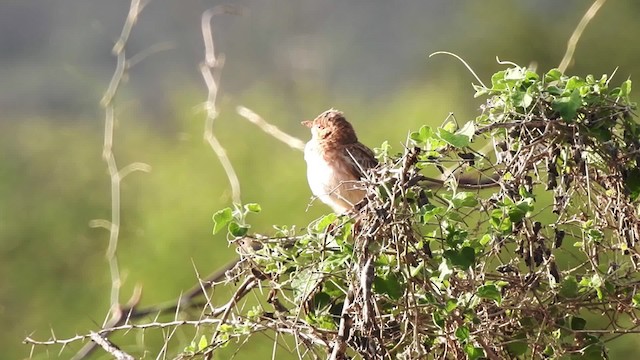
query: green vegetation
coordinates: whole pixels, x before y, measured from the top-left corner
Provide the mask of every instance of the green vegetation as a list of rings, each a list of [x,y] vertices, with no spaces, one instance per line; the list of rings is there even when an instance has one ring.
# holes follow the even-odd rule
[[[295,224],[296,234],[315,234],[304,226],[329,210],[317,201],[310,205],[302,155],[276,142],[233,113],[233,104],[242,103],[288,132],[306,140],[308,133],[298,122],[332,106],[345,111],[365,145],[387,143],[399,150],[413,128],[415,141],[466,140],[436,130],[451,110],[461,125],[476,117],[480,100],[472,100],[473,90],[457,64],[445,58],[425,60],[424,55],[440,49],[455,51],[469,61],[484,80],[499,68],[493,59],[496,55],[547,69],[558,65],[567,38],[588,5],[577,1],[557,3],[503,0],[489,3],[450,3],[431,12],[410,2],[402,6],[375,4],[334,4],[298,4],[296,10],[276,2],[249,1],[249,16],[215,23],[216,36],[224,38],[217,48],[227,55],[220,100],[221,115],[215,130],[240,175],[244,202],[260,202],[261,214],[249,214],[242,224],[250,224],[249,234],[273,234],[293,227],[273,229],[272,224]],[[92,220],[110,218],[109,179],[102,159],[103,115],[98,103],[115,65],[107,52],[120,31],[127,3],[88,1],[73,7],[68,0],[55,0],[45,3],[26,0],[0,5],[3,23],[9,29],[3,41],[0,139],[0,324],[4,330],[0,337],[3,358],[27,358],[33,349],[20,343],[27,335],[37,339],[66,338],[99,328],[109,308],[109,270],[104,257],[109,234],[88,226]],[[152,1],[134,30],[129,55],[152,54],[131,69],[118,97],[115,151],[120,165],[141,161],[153,167],[151,173],[134,173],[125,179],[122,190],[122,224],[118,254],[123,282],[121,302],[125,303],[137,284],[143,287],[140,307],[170,301],[198,282],[194,267],[202,277],[236,257],[235,245],[229,247],[223,231],[211,238],[211,215],[230,204],[229,186],[218,160],[202,140],[203,113],[198,110],[206,95],[194,69],[202,57],[199,17],[204,3],[183,1],[177,7]],[[639,69],[637,39],[640,29],[637,0],[608,1],[583,36],[570,69],[573,74],[610,73],[619,65],[619,78],[636,75]],[[536,188],[535,203],[504,203],[488,224],[503,231],[531,207],[545,226],[555,221],[551,194]],[[559,270],[582,263],[581,252],[603,239],[597,224],[588,224],[562,239],[561,251],[552,250]],[[215,358],[262,359],[272,356],[272,332],[216,350]],[[125,350],[142,357],[144,349],[161,349],[168,332],[149,330],[115,334],[111,339]],[[198,329],[180,326],[169,343],[170,353],[195,352],[209,346],[214,328],[203,326]],[[608,274],[597,278],[562,278],[561,297],[578,293],[579,288],[590,296],[609,296]],[[375,291],[394,301],[402,290],[389,262],[372,284]],[[611,359],[638,355],[637,336],[631,333],[606,344]],[[448,260],[454,272],[483,256],[460,248],[446,254],[434,244],[432,251]],[[35,348],[33,359],[70,358],[82,345],[77,342],[64,347]],[[563,322],[571,329],[603,327],[602,316],[583,313]],[[556,94],[557,110],[571,115],[579,99],[572,93]],[[476,193],[462,189],[439,205],[469,206]],[[511,107],[529,102],[532,94],[512,90],[485,95],[504,95]],[[277,359],[296,358],[295,340],[281,336]],[[484,301],[509,300],[488,283],[477,288]],[[218,287],[211,301],[221,306],[235,289]],[[290,54],[321,54],[320,58],[297,67]],[[255,319],[268,304],[254,299],[246,315]],[[182,309],[178,319],[199,319],[199,309]],[[462,341],[477,335],[462,329],[454,334]],[[336,319],[316,318],[319,325],[330,329]],[[247,329],[222,328],[231,339]],[[430,164],[420,171],[436,177],[440,171]],[[531,350],[517,341],[510,348],[513,353]],[[153,52],[167,41],[173,42],[174,50]],[[565,158],[556,161],[560,187]],[[491,237],[471,240],[485,250]],[[531,76],[524,72],[524,79],[506,79],[506,88]],[[450,122],[444,130],[454,135],[459,129]],[[477,149],[486,139],[475,138],[472,146]],[[161,316],[158,321],[172,321],[174,313]],[[155,316],[137,319],[137,323],[149,323]],[[588,78],[573,89],[588,88]],[[341,228],[330,236],[349,235]],[[90,359],[108,358],[98,351]],[[301,276],[300,281],[314,281],[314,276]],[[421,221],[428,222],[430,214],[425,210]],[[570,339],[570,333],[559,332],[561,339]],[[621,326],[631,326],[631,320],[622,319]],[[464,348],[476,355],[476,346]],[[477,217],[464,218],[470,225]],[[613,233],[604,230],[604,240]]]
[[[493,75],[490,86],[476,85],[476,96],[488,97],[480,116],[460,127],[453,120],[436,129],[426,125],[412,133],[403,153],[391,156],[389,146],[377,150],[383,164],[364,181],[369,193],[353,215],[338,217],[333,214],[318,218],[301,231],[289,226],[275,226],[276,231],[263,235],[252,232],[246,215],[262,210],[256,203],[220,210],[213,217],[215,234],[226,228],[230,243],[239,246],[249,239],[255,248],[241,248],[242,262],[235,268],[234,283],[243,283],[232,298],[233,310],[224,313],[216,329],[187,350],[186,357],[209,352],[259,333],[295,335],[298,347],[322,357],[358,354],[364,358],[571,359],[606,359],[606,342],[635,327],[632,323],[640,301],[636,243],[640,217],[637,211],[640,186],[637,167],[640,162],[640,127],[631,113],[636,107],[630,100],[631,80],[612,88],[609,77],[569,77],[554,69],[542,75],[516,65]],[[445,167],[482,174],[496,183],[487,182],[482,189],[470,191],[453,176],[447,178],[443,186],[434,186],[425,175],[431,168],[443,172]],[[476,149],[487,139],[496,153],[491,155]],[[251,305],[243,300],[253,294],[263,301]]]
[[[23,256],[9,257],[1,264],[11,286],[6,289],[18,298],[26,298],[33,289],[26,284],[55,270],[59,280],[42,283],[38,291],[69,295],[46,298],[45,304],[35,296],[31,302],[7,303],[20,314],[34,308],[61,309],[48,317],[58,337],[97,328],[108,305],[105,295],[98,304],[91,293],[102,293],[110,286],[102,255],[107,241],[104,231],[86,228],[89,221],[100,216],[108,217],[108,179],[99,160],[101,128],[61,122],[57,124],[35,120],[24,122],[17,133],[1,132],[3,153],[15,155],[8,159],[3,181],[8,185],[2,196],[16,206],[15,210],[24,220],[2,227],[2,238],[16,240],[2,243],[6,250]],[[124,163],[136,160],[151,164],[154,170],[148,174],[134,174],[128,178],[123,189],[123,239],[119,250],[123,268],[127,275],[122,294],[130,294],[136,282],[145,286],[141,305],[169,301],[196,281],[191,261],[202,275],[213,271],[233,257],[233,248],[228,248],[222,233],[211,239],[211,215],[230,201],[230,194],[219,192],[228,186],[218,162],[201,139],[201,114],[194,114],[186,101],[177,101],[175,107],[180,116],[167,137],[161,129],[151,129],[148,122],[123,121],[118,130],[116,151]],[[270,224],[286,222],[300,228],[327,210],[316,203],[305,213],[308,194],[301,154],[277,144],[227,109],[219,120],[218,131],[224,144],[235,144],[228,152],[234,163],[247,165],[239,168],[245,200],[260,200],[262,210],[259,216],[251,216],[241,225],[251,224],[250,232],[274,234]],[[369,126],[380,142],[397,143],[406,139],[406,132],[386,120],[407,112],[406,122],[420,129],[410,135],[415,146],[449,147],[450,153],[442,152],[441,163],[449,155],[460,162],[455,146],[466,146],[470,135],[469,126],[458,129],[450,121],[439,131],[436,125],[445,117],[427,116],[426,108],[455,108],[457,88],[436,92],[434,86],[408,90],[386,104],[383,111],[370,111],[366,123],[350,117],[358,127]],[[537,78],[520,67],[496,74],[492,87],[480,89],[503,106],[504,113],[525,114],[521,97],[528,93],[535,99],[544,88],[532,89],[541,84],[552,85],[551,76]],[[459,234],[454,237],[458,248],[445,250],[434,245],[431,251],[447,260],[451,271],[459,272],[483,258],[482,252],[495,243],[485,236],[474,238],[468,245]],[[495,229],[505,230],[529,210],[545,212],[541,221],[547,225],[553,221],[552,212],[541,203],[553,200],[538,189],[537,201],[529,205],[528,200],[502,204],[489,223]],[[447,216],[455,216],[455,209],[472,207],[476,196],[462,190],[449,197],[441,189],[442,202],[433,212],[421,207],[420,217],[425,226],[445,207]],[[385,263],[374,281],[373,290],[393,300],[404,290],[390,260]],[[607,80],[571,81],[575,88],[567,90],[568,78],[559,78],[554,86],[565,89],[553,95],[558,104],[571,104],[574,89],[586,89]],[[196,349],[203,334],[209,340],[213,329],[205,327],[196,333],[192,328],[181,328],[171,344],[176,352],[186,348],[194,338]],[[594,281],[563,276],[560,294],[590,290],[597,295],[599,287]],[[274,342],[267,337],[259,337],[240,346],[239,356],[261,356]],[[479,285],[477,298],[506,303],[499,283]],[[24,329],[36,330],[34,337],[49,333],[39,312],[20,318]],[[555,260],[561,269],[580,263],[571,252],[564,254],[576,241],[565,240]],[[256,95],[251,101],[270,118],[281,118],[277,99],[262,101]],[[599,316],[579,314],[568,320],[579,324],[584,318],[590,327],[603,325]],[[161,335],[146,330],[144,346],[159,348],[164,341]],[[317,247],[318,231],[327,228],[331,216],[306,230]],[[113,338],[128,350],[140,349],[128,335]],[[332,236],[346,236],[339,246],[350,247],[348,228],[339,227]],[[335,326],[335,319],[315,315],[315,323],[328,328]],[[485,111],[477,120],[486,125],[498,109],[485,107]],[[602,90],[600,95],[629,95],[624,84],[620,89]],[[226,358],[237,351],[235,345],[216,352],[216,358]],[[222,305],[232,289],[215,292],[215,302]],[[438,175],[433,162],[426,162],[421,171]],[[267,153],[282,161],[268,162],[254,154]],[[31,163],[36,173],[23,173],[19,164]],[[279,358],[296,358],[292,351],[280,348]],[[237,133],[253,139],[251,143],[237,142]],[[78,313],[91,314],[73,322],[66,319]],[[307,281],[314,276],[302,276],[295,282],[299,287]],[[70,346],[61,355],[70,356],[79,348]],[[181,317],[198,317],[200,312],[184,312]],[[585,234],[598,235],[597,228],[585,228]],[[474,134],[472,146],[479,145],[483,140]],[[419,127],[429,117],[433,119],[431,126]],[[551,101],[547,110],[562,111]],[[44,228],[39,225],[48,218],[51,224]],[[337,264],[345,269],[352,259]],[[531,101],[527,108],[531,112],[537,102]],[[253,317],[261,313],[258,308],[250,311]],[[18,204],[38,204],[27,209]],[[410,101],[429,101],[419,106]],[[276,184],[267,191],[263,184]],[[583,95],[595,99],[590,90]],[[293,228],[278,227],[281,233]],[[228,328],[227,335],[239,335]],[[18,342],[25,332],[12,339]],[[392,126],[392,131],[384,131],[384,126]],[[363,142],[374,143],[365,135]],[[625,345],[624,336],[617,344]],[[349,107],[358,109],[357,101]],[[319,294],[318,306],[324,303]],[[305,128],[298,132],[304,138]],[[474,166],[480,167],[481,159]]]

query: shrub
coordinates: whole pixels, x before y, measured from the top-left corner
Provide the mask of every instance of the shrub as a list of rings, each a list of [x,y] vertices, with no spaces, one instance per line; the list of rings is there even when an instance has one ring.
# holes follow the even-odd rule
[[[476,95],[488,98],[477,118],[459,127],[453,118],[437,129],[425,126],[412,133],[405,149],[395,156],[387,144],[376,150],[382,163],[362,181],[368,194],[347,216],[326,215],[299,232],[295,227],[276,226],[273,235],[251,234],[245,215],[261,210],[256,204],[222,210],[214,216],[216,232],[227,227],[230,243],[238,245],[241,261],[227,274],[229,281],[241,284],[227,305],[213,312],[221,320],[215,331],[182,355],[186,357],[200,353],[210,353],[236,339],[267,331],[293,336],[300,357],[327,357],[341,359],[357,355],[369,359],[387,358],[602,359],[606,356],[605,341],[636,327],[638,263],[640,172],[640,132],[629,97],[631,80],[611,89],[609,77],[569,77],[554,69],[542,75],[515,65],[493,75],[491,86],[475,85]],[[261,299],[250,306],[239,306],[252,291]]]

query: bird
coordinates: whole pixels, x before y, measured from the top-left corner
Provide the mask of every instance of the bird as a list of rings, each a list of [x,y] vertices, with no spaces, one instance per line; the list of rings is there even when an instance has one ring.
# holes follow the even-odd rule
[[[311,121],[303,121],[302,124],[311,129],[312,139],[306,143],[304,150],[304,156],[307,166],[307,179],[312,193],[337,214],[346,214],[359,202],[365,197],[366,191],[360,182],[368,170],[377,166],[378,162],[373,151],[365,145],[359,142],[354,128],[346,119],[342,111],[331,109],[323,112]]]

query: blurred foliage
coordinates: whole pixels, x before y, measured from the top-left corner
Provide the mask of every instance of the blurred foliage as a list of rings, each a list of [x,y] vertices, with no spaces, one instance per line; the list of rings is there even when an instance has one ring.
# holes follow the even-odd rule
[[[475,116],[479,102],[471,102],[471,77],[455,62],[443,57],[427,60],[426,54],[443,49],[457,52],[471,63],[484,80],[499,67],[494,60],[495,56],[520,62],[536,61],[542,70],[558,65],[567,38],[590,2],[505,0],[489,3],[465,2],[454,5],[448,1],[414,2],[405,6],[370,4],[343,4],[339,1],[303,3],[295,13],[285,2],[244,1],[251,13],[248,17],[220,20],[216,34],[227,57],[222,86],[233,98],[222,99],[222,114],[215,129],[239,172],[245,201],[262,203],[263,214],[252,222],[255,231],[268,230],[273,223],[303,224],[329,210],[317,202],[305,213],[310,193],[305,182],[303,155],[276,142],[232,112],[235,101],[241,102],[281,128],[306,140],[308,135],[298,122],[332,106],[344,110],[358,130],[362,141],[372,147],[387,140],[394,146],[405,141],[410,129],[441,124],[451,110],[462,123]],[[97,102],[114,67],[109,51],[122,23],[128,3],[78,0],[28,0],[0,3],[2,83],[0,133],[0,326],[0,346],[6,358],[25,358],[30,350],[19,342],[28,334],[46,336],[51,326],[59,336],[83,332],[101,323],[108,309],[109,274],[104,257],[107,241],[107,231],[87,227],[90,220],[109,217],[109,179],[101,158],[102,116]],[[199,1],[169,3],[152,1],[133,33],[132,54],[161,41],[171,41],[177,49],[152,56],[132,69],[130,83],[120,94],[115,150],[120,167],[136,160],[152,165],[152,173],[134,173],[123,182],[123,224],[119,253],[124,279],[123,302],[137,282],[144,286],[143,305],[169,300],[196,282],[192,261],[203,275],[234,257],[223,236],[211,237],[211,214],[230,203],[228,183],[218,161],[202,139],[203,113],[196,109],[205,97],[196,67],[202,52],[198,18],[201,12],[212,4]],[[572,74],[609,73],[618,65],[621,78],[640,73],[637,40],[640,29],[637,17],[640,6],[636,0],[609,1],[590,25],[578,47]],[[295,48],[322,55],[311,69],[297,67]],[[612,358],[638,353],[633,341],[625,337],[611,353]],[[427,3],[434,4],[438,11],[424,11]]]

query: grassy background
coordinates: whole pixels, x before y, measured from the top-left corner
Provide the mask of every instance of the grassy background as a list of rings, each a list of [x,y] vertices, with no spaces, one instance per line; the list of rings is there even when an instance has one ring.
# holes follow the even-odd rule
[[[455,59],[444,57],[427,59],[426,54],[442,49],[456,52],[467,60],[485,81],[499,68],[494,56],[524,64],[534,61],[542,71],[558,65],[571,31],[591,2],[581,1],[552,2],[496,1],[489,4],[469,1],[450,6],[446,1],[432,2],[429,8],[415,0],[399,6],[380,3],[344,5],[337,1],[303,2],[294,5],[272,0],[242,2],[251,15],[232,19],[224,18],[214,25],[220,49],[226,53],[220,105],[222,112],[215,129],[240,177],[243,201],[261,203],[264,212],[251,223],[257,231],[269,232],[272,224],[304,225],[329,209],[316,202],[310,208],[302,154],[272,139],[234,113],[234,106],[240,102],[291,134],[306,140],[309,134],[299,123],[330,107],[343,109],[358,131],[361,141],[373,147],[386,140],[398,150],[409,132],[423,124],[438,125],[452,112],[461,123],[476,116],[481,101],[472,98],[471,77]],[[88,228],[90,220],[110,217],[109,179],[102,158],[103,117],[98,102],[116,62],[108,53],[129,7],[127,1],[115,2],[56,0],[44,5],[34,1],[0,3],[0,24],[11,30],[0,34],[0,42],[6,49],[1,56],[0,127],[0,327],[0,345],[4,358],[28,358],[30,347],[19,344],[27,334],[40,339],[48,337],[51,329],[62,338],[97,328],[108,311],[110,279],[104,255],[109,237],[106,230]],[[164,40],[173,44],[173,50],[155,54],[133,68],[118,97],[115,154],[120,166],[139,161],[152,165],[151,173],[134,173],[124,180],[122,190],[122,227],[118,254],[124,281],[122,292],[124,302],[136,284],[143,285],[142,305],[172,300],[196,282],[193,264],[201,274],[208,274],[234,257],[223,235],[211,236],[211,214],[231,203],[229,185],[218,160],[202,139],[204,113],[198,109],[207,96],[196,69],[203,53],[199,37],[199,13],[213,4],[188,0],[179,6],[158,0],[145,9],[130,44],[132,54]],[[640,6],[633,0],[607,2],[584,35],[568,73],[610,73],[619,65],[618,80],[640,73],[637,14]],[[244,346],[240,358],[270,358],[272,340],[265,337]],[[161,343],[161,334],[150,331],[118,340],[129,349]],[[637,353],[637,337],[627,336],[612,343],[611,359]],[[37,349],[33,358],[56,358],[58,349]],[[191,340],[189,328],[175,343],[178,349]],[[68,347],[59,357],[68,359],[81,344]]]

